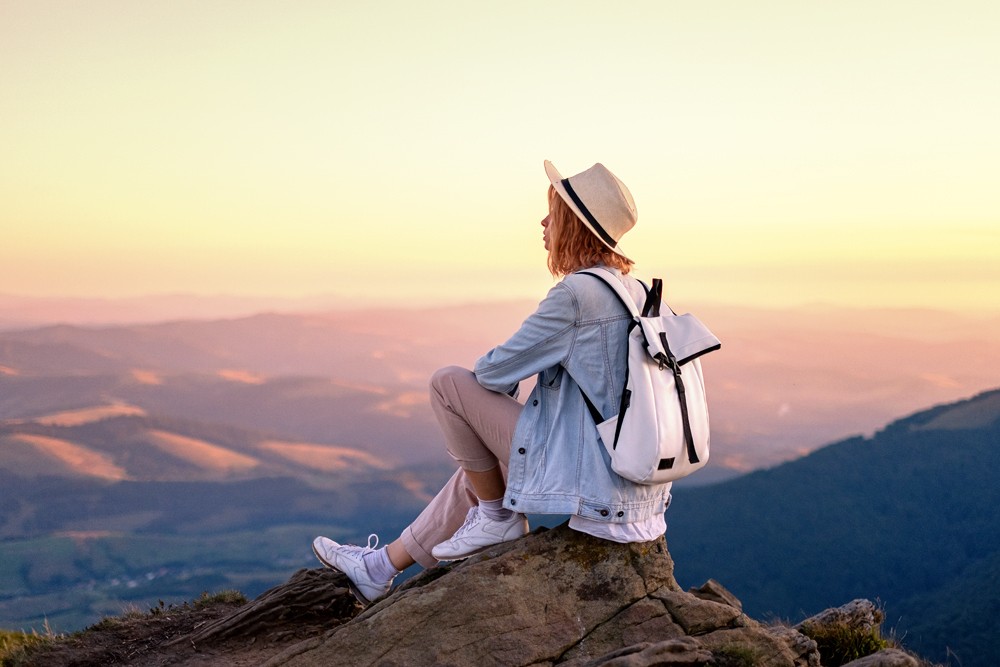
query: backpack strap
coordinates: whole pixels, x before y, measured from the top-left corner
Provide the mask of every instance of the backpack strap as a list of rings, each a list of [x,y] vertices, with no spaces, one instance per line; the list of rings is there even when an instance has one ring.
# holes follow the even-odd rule
[[[612,272],[595,266],[593,271],[583,270],[576,272],[582,275],[588,275],[598,280],[611,290],[634,319],[628,330],[637,325],[640,313],[631,295],[625,288],[622,282]],[[600,412],[580,386],[581,393],[595,424],[599,424],[605,421]],[[639,281],[647,295],[643,310],[643,316],[650,307],[653,291],[641,281]],[[628,408],[629,397],[627,390],[623,392],[618,414],[623,414]],[[661,281],[654,278],[654,290]],[[656,312],[659,313],[659,296],[657,296]],[[628,369],[626,365],[625,386],[628,381]],[[621,421],[617,427],[621,429]],[[617,445],[617,432],[615,441]]]
[[[613,273],[599,267],[595,267],[591,270],[586,270],[578,271],[577,274],[586,275],[596,278],[614,292],[619,301],[623,304],[628,312],[634,317],[640,317],[640,312],[634,300],[621,281]],[[649,291],[643,283],[643,286],[647,293],[647,303]]]
[[[641,313],[633,298],[620,279],[611,272],[600,267],[594,267],[593,270],[582,270],[577,272],[578,274],[587,275],[597,278],[606,284],[615,294],[619,300],[634,317],[659,317],[662,300],[662,280],[658,278],[653,278],[651,287],[640,280],[638,281],[646,293],[646,296]],[[667,306],[671,313],[676,313]]]
[[[661,344],[666,353],[660,355],[660,370],[666,365],[673,374],[678,397],[682,420],[682,428],[689,460],[691,464],[699,463],[699,458],[697,454],[690,422],[685,386],[683,380],[680,366],[671,350],[665,333],[661,331],[659,335]]]
[[[641,316],[644,317],[653,317],[655,318],[660,316],[660,306],[662,299],[662,280],[659,278],[654,278],[652,282],[652,288],[647,290],[647,295]]]

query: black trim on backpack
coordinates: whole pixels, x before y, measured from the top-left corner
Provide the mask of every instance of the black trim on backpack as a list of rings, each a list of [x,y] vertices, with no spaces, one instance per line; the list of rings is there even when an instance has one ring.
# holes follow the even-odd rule
[[[652,282],[652,288],[647,290],[647,296],[641,314],[642,317],[660,317],[660,304],[662,300],[662,280],[659,278],[654,278]]]
[[[683,431],[688,453],[689,462],[693,464],[699,462],[694,443],[690,422],[684,384],[680,367],[670,349],[665,333],[661,331],[659,335],[661,343],[667,355],[667,365],[671,370],[675,379],[682,419]],[[661,369],[665,363],[661,360]]]
[[[683,366],[691,361],[700,357],[707,353],[721,349],[721,344],[720,344],[705,349],[682,359],[678,360],[677,361],[678,366]]]

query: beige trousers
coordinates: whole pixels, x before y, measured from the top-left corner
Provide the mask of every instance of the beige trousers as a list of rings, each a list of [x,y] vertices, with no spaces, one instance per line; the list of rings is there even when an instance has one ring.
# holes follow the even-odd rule
[[[471,371],[453,365],[437,371],[430,381],[430,397],[432,408],[444,435],[448,452],[461,467],[401,535],[403,546],[413,559],[426,568],[439,562],[431,554],[431,548],[450,538],[463,523],[469,509],[479,501],[464,471],[485,472],[499,465],[505,480],[515,425],[524,406],[507,395],[490,391],[480,385]]]

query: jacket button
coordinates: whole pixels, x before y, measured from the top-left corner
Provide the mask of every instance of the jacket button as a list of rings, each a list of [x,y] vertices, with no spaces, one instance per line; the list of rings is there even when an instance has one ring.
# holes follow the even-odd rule
[[[624,516],[624,512],[623,511],[619,511],[617,514],[618,517],[620,517]]]
[[[516,506],[516,499],[511,498],[510,501],[510,505],[514,506],[515,504]]]
[[[606,517],[609,515],[609,511],[606,509],[601,509],[600,512],[601,516]]]
[[[523,455],[526,453],[526,449],[522,447],[518,449],[518,453],[522,455]]]
[[[538,401],[536,398],[532,403],[533,406],[537,406],[538,405]]]

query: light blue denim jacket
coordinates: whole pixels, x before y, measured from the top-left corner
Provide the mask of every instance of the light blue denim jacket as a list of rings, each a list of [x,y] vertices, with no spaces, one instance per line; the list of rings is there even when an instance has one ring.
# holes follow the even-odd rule
[[[605,418],[617,413],[627,362],[626,335],[631,316],[607,286],[592,276],[570,274],[552,288],[534,313],[527,318],[516,333],[477,361],[474,372],[481,385],[496,392],[512,392],[519,382],[537,373],[537,382],[516,425],[510,457],[504,506],[522,513],[578,515],[592,520],[623,523],[643,520],[665,511],[670,497],[670,484],[647,486],[633,484],[614,473],[580,390],[581,386]],[[628,275],[624,282],[641,307],[644,297],[643,285]]]

